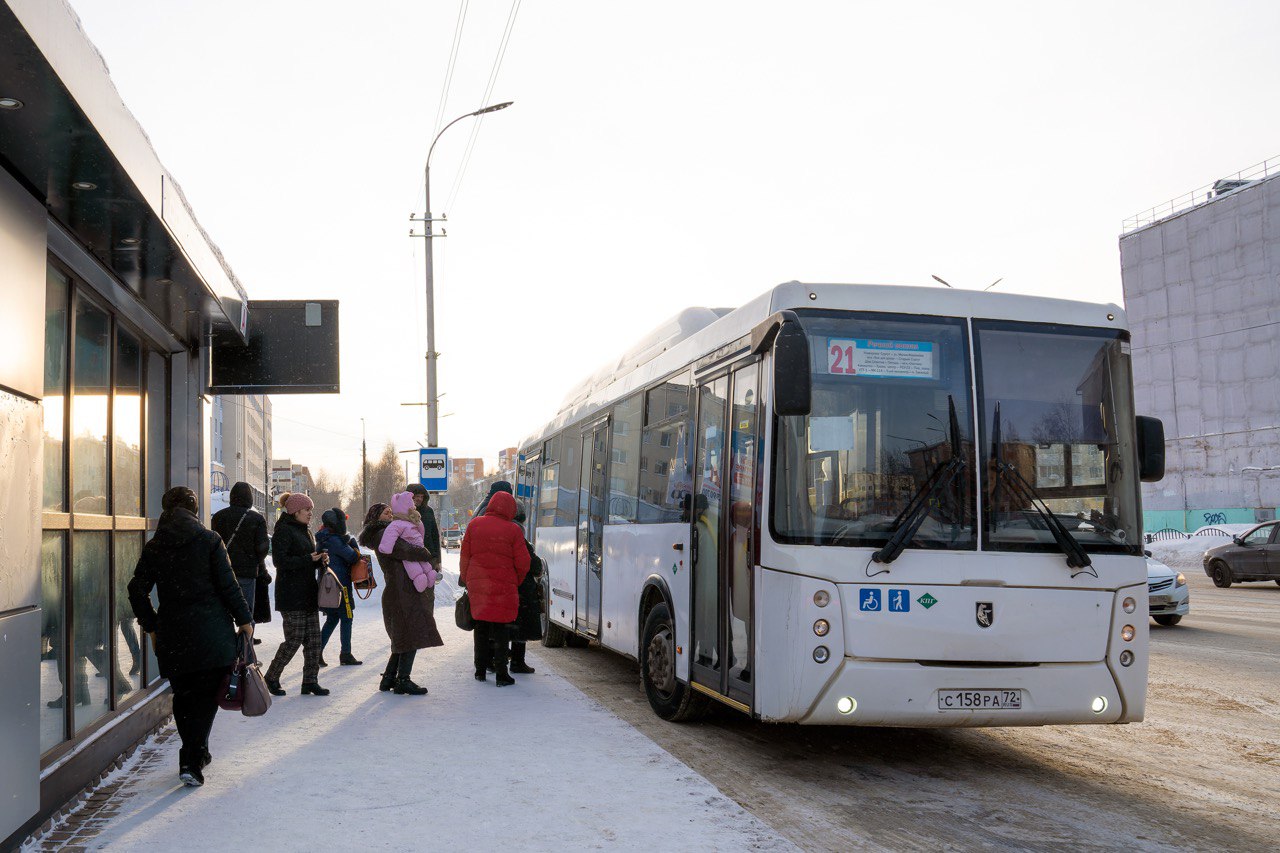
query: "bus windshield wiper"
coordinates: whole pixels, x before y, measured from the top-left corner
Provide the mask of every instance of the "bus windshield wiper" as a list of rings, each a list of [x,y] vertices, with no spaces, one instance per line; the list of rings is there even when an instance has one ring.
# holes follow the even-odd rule
[[[926,480],[890,526],[894,533],[883,546],[872,554],[872,560],[878,563],[890,563],[897,559],[923,523],[936,497],[952,485],[965,467],[959,435],[959,426],[953,397],[948,394],[949,419],[948,426],[951,455],[948,460],[937,465]]]
[[[1000,404],[997,400],[995,406],[993,436],[993,459],[996,477],[993,484],[992,503],[993,532],[996,524],[997,500],[1001,483],[1005,483],[1013,496],[1033,509],[1041,519],[1066,557],[1066,562],[1069,568],[1085,569],[1091,566],[1091,559],[1083,547],[1066,528],[1031,484],[1022,476],[1014,465],[1003,460],[1001,435]]]

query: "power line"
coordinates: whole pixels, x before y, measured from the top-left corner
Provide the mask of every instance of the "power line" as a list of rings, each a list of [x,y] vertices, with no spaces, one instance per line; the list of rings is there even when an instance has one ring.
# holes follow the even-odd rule
[[[513,0],[508,18],[483,96],[480,101],[479,107],[481,108],[489,104],[514,27],[520,6],[521,0]],[[472,126],[471,131],[459,170],[455,178],[443,210],[450,210],[457,196],[485,116],[479,116]]]
[[[453,78],[467,11],[469,4],[469,0],[461,0],[450,54],[448,61],[432,135],[438,134],[443,124],[450,89]]]

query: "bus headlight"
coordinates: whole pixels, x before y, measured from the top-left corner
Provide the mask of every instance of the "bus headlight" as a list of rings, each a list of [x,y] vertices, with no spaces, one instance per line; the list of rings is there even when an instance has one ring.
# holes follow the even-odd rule
[[[1132,652],[1128,650],[1123,650],[1119,656],[1119,660],[1122,666],[1126,667],[1131,666],[1134,661],[1134,656]]]
[[[857,701],[852,697],[845,696],[837,700],[837,710],[843,715],[848,715],[853,713],[857,707]]]
[[[1122,627],[1121,635],[1123,640],[1127,642],[1132,641],[1137,633],[1133,625],[1126,625]]]
[[[1135,612],[1136,608],[1136,600],[1132,597],[1126,597],[1122,603],[1122,608],[1124,612],[1130,614]]]
[[[1093,699],[1091,706],[1092,711],[1096,714],[1101,714],[1106,711],[1108,704],[1106,697],[1098,696]]]
[[[825,590],[818,590],[813,597],[813,601],[816,606],[821,608],[827,606],[830,601],[830,594]]]
[[[813,626],[813,630],[816,635],[820,637],[826,636],[829,632],[830,627],[828,621],[824,619],[818,619]]]
[[[813,660],[820,664],[827,662],[829,660],[830,654],[829,649],[825,646],[817,646],[813,652]]]

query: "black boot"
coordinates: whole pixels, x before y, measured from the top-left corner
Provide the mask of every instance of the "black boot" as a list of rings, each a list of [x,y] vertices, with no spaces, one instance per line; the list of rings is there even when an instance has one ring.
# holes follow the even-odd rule
[[[397,680],[394,671],[382,673],[378,689],[382,692],[387,692],[392,690]]]
[[[509,651],[509,645],[505,635],[499,639],[495,639],[492,645],[493,651],[493,664],[495,671],[495,681],[498,687],[514,685],[515,681],[510,675],[507,668]]]
[[[264,678],[266,685],[270,694],[274,696],[281,696],[286,695],[286,691],[281,687],[278,679]]]
[[[319,666],[322,667],[327,667],[328,663],[326,662],[322,656],[321,656],[319,660]]]
[[[398,695],[424,695],[428,693],[427,688],[417,685],[409,677],[403,677],[396,680],[394,688],[394,693]]]
[[[526,664],[525,659],[526,643],[523,641],[513,641],[511,645],[511,661],[509,667],[509,672],[513,674],[533,674],[536,670]]]
[[[342,652],[340,655],[340,665],[346,666],[355,665],[362,665],[362,661],[355,658],[354,655],[349,652]]]
[[[484,682],[487,680],[487,668],[482,666],[476,666],[474,677],[476,681]]]
[[[300,694],[305,695],[326,696],[330,694],[329,690],[320,686],[317,682],[305,682],[301,685]]]

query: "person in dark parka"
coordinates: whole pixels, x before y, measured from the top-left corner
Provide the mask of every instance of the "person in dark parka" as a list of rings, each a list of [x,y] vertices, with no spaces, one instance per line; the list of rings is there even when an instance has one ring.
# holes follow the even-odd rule
[[[327,617],[321,629],[321,654],[334,630],[340,626],[340,665],[360,665],[364,663],[353,656],[351,645],[354,595],[351,577],[351,567],[359,557],[358,546],[355,539],[347,532],[347,515],[341,508],[336,507],[325,511],[322,515],[322,528],[316,534],[316,545],[329,554],[329,566],[337,576],[343,588],[343,600],[338,607],[322,609]],[[321,665],[326,666],[322,655]]]
[[[530,568],[518,587],[519,603],[517,619],[512,635],[509,671],[515,674],[532,674],[536,670],[527,664],[525,658],[527,641],[542,639],[542,617],[544,606],[542,590],[543,563],[536,554],[533,547],[526,538],[525,543],[530,559]],[[517,510],[514,521],[522,527],[526,520],[525,511]]]
[[[319,685],[320,635],[318,615],[319,573],[323,571],[329,559],[327,553],[318,549],[309,528],[314,504],[307,495],[300,493],[284,493],[279,499],[284,511],[277,520],[272,540],[272,552],[276,573],[276,610],[281,613],[285,639],[277,651],[264,677],[272,695],[285,695],[279,681],[284,668],[301,647],[304,655],[301,691],[303,695],[327,696],[330,691]]]
[[[224,545],[218,534],[203,527],[198,520],[196,497],[191,489],[181,486],[170,489],[162,497],[162,512],[154,537],[145,545],[128,586],[129,601],[143,630],[151,636],[161,675],[169,679],[173,692],[173,714],[182,743],[179,753],[180,777],[189,787],[203,784],[203,767],[209,762],[208,737],[218,708],[216,692],[238,654],[234,624],[249,638],[253,632],[251,613],[237,583]],[[156,588],[159,610],[152,605],[151,589]]]
[[[490,501],[494,494],[501,492],[514,496],[513,488],[510,482],[503,480],[498,480],[491,484],[489,492],[478,506],[472,518],[480,518],[484,516],[487,510]]]
[[[257,584],[260,568],[269,551],[269,543],[266,520],[253,506],[252,487],[245,481],[234,483],[230,492],[230,506],[220,510],[212,516],[210,528],[218,533],[226,547],[235,575],[251,611],[255,608]]]
[[[426,688],[415,684],[410,677],[417,650],[445,645],[434,620],[435,587],[430,587],[421,592],[416,590],[404,565],[405,560],[438,563],[439,553],[396,539],[390,553],[378,551],[386,528],[395,517],[387,504],[377,503],[370,507],[358,540],[360,544],[375,551],[384,576],[384,587],[381,600],[384,623],[391,644],[391,653],[380,680],[379,691],[393,691],[402,695],[421,695],[427,692]]]

